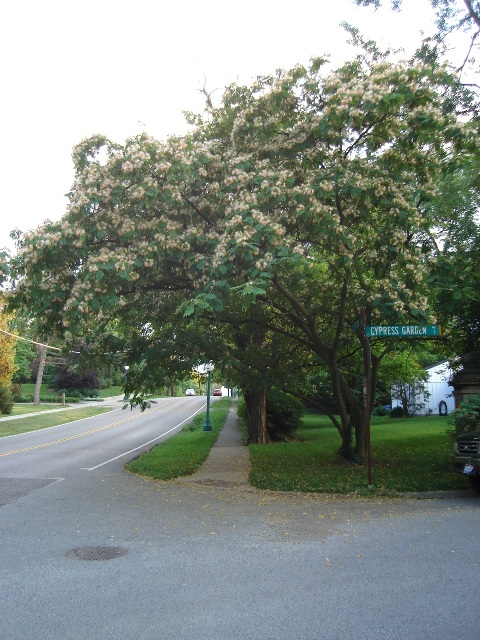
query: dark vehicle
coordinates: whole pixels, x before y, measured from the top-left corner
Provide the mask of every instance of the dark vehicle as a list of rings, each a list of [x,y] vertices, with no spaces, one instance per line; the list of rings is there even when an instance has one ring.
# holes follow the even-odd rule
[[[453,469],[457,472],[467,475],[471,486],[474,491],[480,494],[480,394],[462,399],[455,411],[455,447],[454,454],[451,458]]]
[[[451,459],[452,464],[455,471],[462,473],[468,476],[472,489],[480,494],[480,430],[474,431],[466,431],[456,436],[455,441],[455,452]]]
[[[213,391],[213,396],[222,396],[222,389],[220,388],[215,388]]]

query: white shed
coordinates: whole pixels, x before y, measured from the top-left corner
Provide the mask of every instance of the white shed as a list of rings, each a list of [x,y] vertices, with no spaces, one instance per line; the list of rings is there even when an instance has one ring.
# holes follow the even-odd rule
[[[453,373],[449,365],[448,360],[426,368],[425,370],[428,374],[428,379],[425,384],[427,393],[417,390],[413,404],[422,407],[414,412],[417,415],[444,415],[449,414],[455,410],[455,401],[453,395],[453,388],[450,383]],[[401,406],[400,400],[392,400],[392,407]]]

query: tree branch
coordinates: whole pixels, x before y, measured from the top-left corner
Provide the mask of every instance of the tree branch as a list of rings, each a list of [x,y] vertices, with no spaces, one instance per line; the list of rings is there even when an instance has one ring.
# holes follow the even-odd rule
[[[466,65],[469,59],[476,40],[480,32],[478,31],[472,36],[469,48],[462,64],[458,67],[457,72],[461,73]]]
[[[471,18],[480,30],[480,16],[475,10],[471,1],[472,0],[464,0],[464,3]]]
[[[196,204],[189,199],[186,195],[182,193],[182,197],[185,202],[206,222],[210,227],[214,226],[212,220],[201,211]]]

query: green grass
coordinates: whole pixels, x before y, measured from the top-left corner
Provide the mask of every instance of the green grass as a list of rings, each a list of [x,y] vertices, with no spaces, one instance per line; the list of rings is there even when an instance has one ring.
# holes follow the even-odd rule
[[[105,389],[98,390],[98,398],[100,399],[110,397],[114,397],[122,394],[123,390],[121,386],[113,386]],[[21,385],[22,396],[26,398],[34,396],[35,388],[35,384],[31,383],[26,383]],[[40,394],[42,398],[57,399],[59,394],[49,388],[44,384],[42,384]]]
[[[115,396],[123,395],[123,388],[120,386],[112,386],[114,387],[110,387],[103,389],[98,390],[98,398],[117,397]]]
[[[89,406],[70,409],[47,414],[38,413],[38,415],[12,420],[4,420],[0,421],[0,437],[8,436],[28,432],[34,431],[91,417],[112,410],[108,407]],[[44,409],[51,409],[53,405],[49,405]]]
[[[198,414],[179,434],[154,447],[149,451],[143,454],[126,465],[128,471],[136,474],[163,480],[167,480],[177,477],[190,475],[197,471],[206,459],[226,420],[231,402],[230,398],[224,398],[213,403],[210,409],[210,420],[213,430],[209,432],[202,430],[205,420],[206,413]]]
[[[37,413],[45,411],[49,411],[55,409],[59,409],[64,408],[62,404],[49,403],[37,405],[30,403],[20,403],[14,405],[12,412],[10,416],[15,416],[33,413]],[[9,416],[1,415],[0,417],[9,417]]]
[[[467,488],[466,478],[451,471],[449,456],[452,451],[452,441],[445,433],[448,426],[448,417],[429,416],[408,419],[372,418],[371,435],[372,463],[372,480],[375,493],[384,493],[457,490]],[[335,454],[340,444],[338,432],[324,416],[308,415],[303,419],[303,427],[298,433],[299,442],[281,443],[266,446],[250,445],[251,468],[250,481],[256,487],[264,489],[311,492],[368,493],[367,466],[343,463]]]

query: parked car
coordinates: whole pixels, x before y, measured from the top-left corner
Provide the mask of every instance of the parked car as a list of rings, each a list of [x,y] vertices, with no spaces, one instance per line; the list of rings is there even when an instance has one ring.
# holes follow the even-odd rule
[[[214,388],[213,392],[213,396],[222,396],[222,389],[220,388]]]
[[[195,396],[196,394],[196,393],[195,389],[191,388],[187,389],[186,388],[185,395],[188,396]]]
[[[455,438],[455,449],[454,454],[451,458],[454,471],[465,474],[469,479],[470,485],[473,490],[480,494],[480,430],[462,433]]]
[[[455,428],[456,429],[454,454],[450,457],[454,471],[464,474],[469,478],[470,484],[473,490],[480,494],[480,395],[464,399],[455,411]]]

